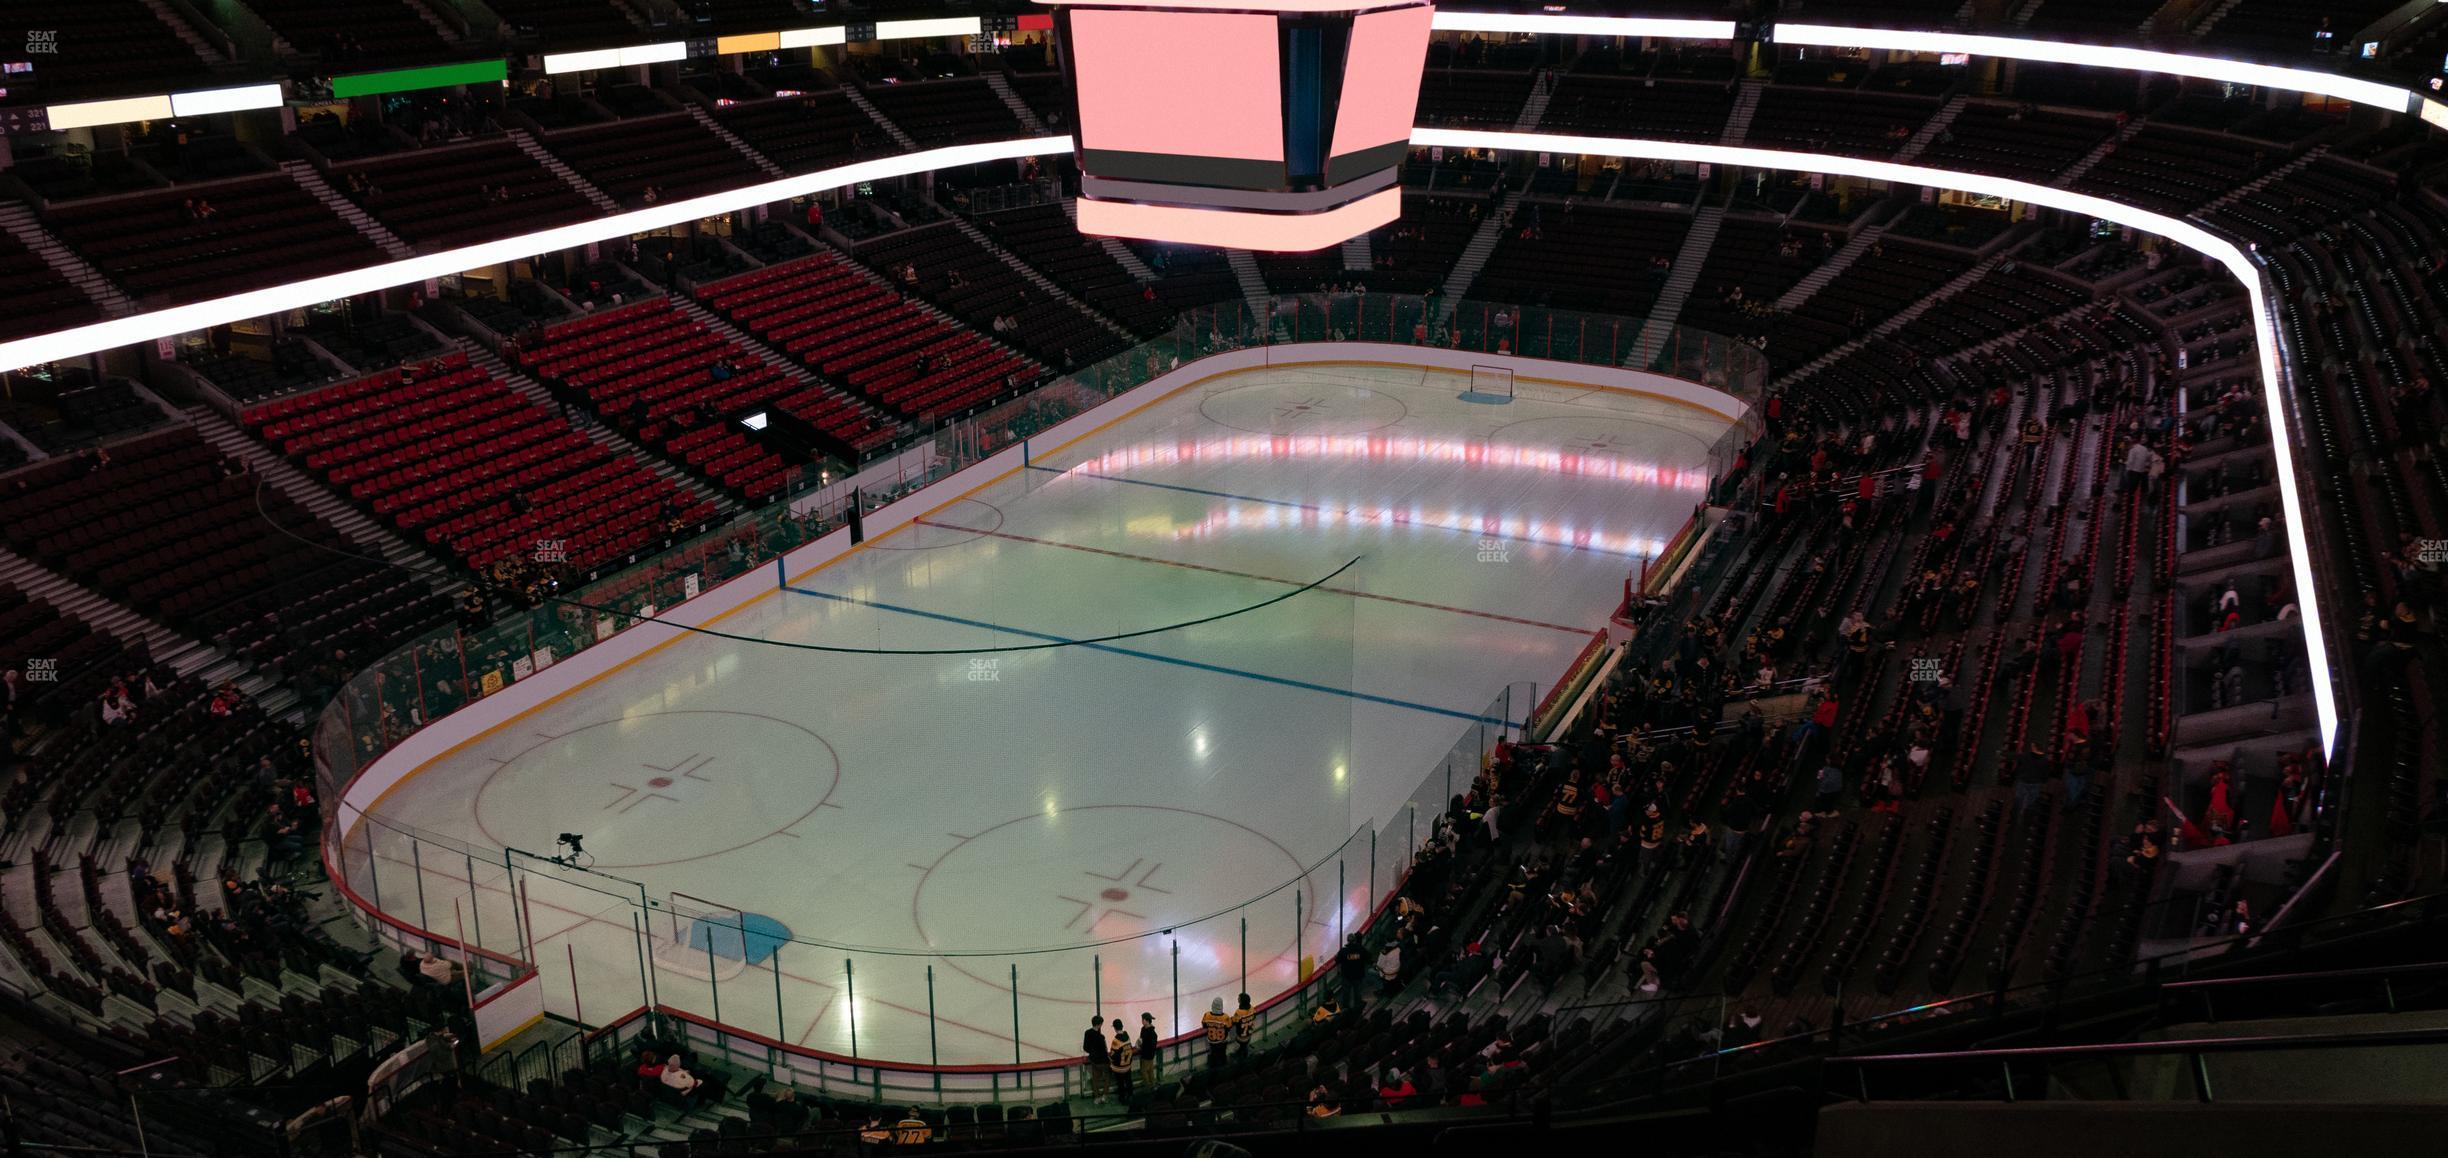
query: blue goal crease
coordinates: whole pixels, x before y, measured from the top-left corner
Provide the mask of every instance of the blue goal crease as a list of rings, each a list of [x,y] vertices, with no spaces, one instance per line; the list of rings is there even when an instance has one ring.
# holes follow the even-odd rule
[[[949,623],[969,626],[1119,655],[1300,689],[1343,696],[1351,699],[1407,709],[1471,722],[1510,727],[1515,723],[1505,719],[1364,692],[1101,643],[1095,643],[953,615],[787,585],[784,590],[813,597]]]

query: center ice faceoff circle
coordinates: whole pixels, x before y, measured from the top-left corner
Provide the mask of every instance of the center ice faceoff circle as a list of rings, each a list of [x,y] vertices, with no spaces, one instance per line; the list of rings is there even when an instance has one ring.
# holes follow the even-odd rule
[[[963,836],[922,872],[913,901],[913,915],[924,944],[945,951],[1042,948],[1096,944],[1115,963],[1139,955],[1169,957],[1175,939],[1184,946],[1182,984],[1187,992],[1219,984],[1239,969],[1239,908],[1250,908],[1252,958],[1269,958],[1291,949],[1292,893],[1305,868],[1289,849],[1258,830],[1214,814],[1161,805],[1090,805],[1019,817]],[[1162,967],[1143,971],[1125,968],[1117,976],[1164,978]],[[1146,936],[1171,929],[1171,938]]]
[[[474,803],[475,821],[488,840],[501,847],[549,851],[560,831],[579,831],[602,870],[635,869],[718,856],[769,839],[792,840],[791,829],[821,809],[840,783],[841,763],[830,742],[806,727],[770,716],[727,709],[639,713],[582,725],[565,733],[535,735],[535,742],[508,759],[479,787]],[[576,783],[572,768],[589,769],[594,783]]]
[[[1250,433],[1296,435],[1343,435],[1364,433],[1393,426],[1408,417],[1408,407],[1391,393],[1356,384],[1295,380],[1224,387],[1206,395],[1199,403],[1199,413],[1211,423]]]

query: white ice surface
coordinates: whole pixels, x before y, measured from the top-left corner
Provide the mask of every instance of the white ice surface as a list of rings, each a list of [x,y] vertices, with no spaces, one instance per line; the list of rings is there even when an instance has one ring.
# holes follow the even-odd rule
[[[551,1008],[598,1022],[654,998],[759,1033],[830,1052],[868,1057],[928,1061],[926,967],[934,966],[935,1055],[946,1064],[1013,1060],[1015,965],[1021,1059],[1073,1054],[1088,1011],[1172,1027],[1174,944],[1185,1019],[1246,985],[1260,1000],[1292,984],[1295,947],[1317,956],[1388,891],[1406,845],[1443,799],[1445,755],[1510,686],[1518,719],[1604,625],[1628,575],[1682,525],[1700,497],[1705,453],[1723,420],[1653,398],[1523,383],[1509,405],[1460,402],[1468,374],[1365,365],[1240,371],[1163,401],[805,577],[716,625],[761,640],[876,649],[951,649],[941,656],[834,654],[693,636],[673,644],[430,764],[380,804],[382,818],[485,848],[550,852],[558,832],[585,833],[595,876],[443,850],[384,833],[367,872],[385,910],[448,934],[459,919],[490,949],[532,940]],[[773,916],[795,934],[771,966],[695,959],[673,940],[697,903]],[[1327,575],[1360,560],[1331,583],[1260,611],[1106,645],[984,654],[977,650],[1128,633],[1245,608]],[[512,879],[527,886],[524,915],[514,915]],[[644,967],[633,920],[651,932]]]

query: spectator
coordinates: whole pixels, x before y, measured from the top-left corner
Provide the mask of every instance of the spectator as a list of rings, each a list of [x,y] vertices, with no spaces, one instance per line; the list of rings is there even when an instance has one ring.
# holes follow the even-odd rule
[[[1418,1089],[1400,1069],[1388,1068],[1381,1079],[1377,1091],[1379,1100],[1387,1111],[1402,1109],[1406,1103],[1418,1095]]]
[[[1684,972],[1698,952],[1698,934],[1687,914],[1679,911],[1671,914],[1654,939],[1651,947],[1654,951],[1660,980],[1668,985],[1680,986],[1685,981]]]
[[[680,1056],[675,1054],[662,1068],[658,1078],[662,1086],[676,1097],[684,1112],[695,1108],[701,1081],[686,1069]]]
[[[1201,1025],[1207,1045],[1207,1068],[1212,1073],[1220,1070],[1225,1063],[1228,1038],[1236,1027],[1237,1018],[1226,1014],[1223,999],[1219,997],[1211,1000],[1211,1009],[1201,1017]]]
[[[2014,777],[2015,799],[2015,814],[2018,818],[2029,812],[2039,801],[2052,774],[2052,762],[2041,740],[2032,740],[2018,757]]]
[[[1728,1023],[1721,1038],[1722,1048],[1734,1049],[1752,1045],[1762,1040],[1764,1019],[1756,1009],[1745,1007],[1735,1020]]]
[[[1111,1021],[1112,1039],[1109,1047],[1109,1066],[1118,1102],[1127,1108],[1131,1102],[1134,1090],[1134,1076],[1136,1065],[1136,1052],[1131,1038],[1125,1030],[1122,1022],[1118,1018]]]
[[[1084,1030],[1082,1040],[1085,1066],[1088,1072],[1088,1083],[1092,1099],[1101,1102],[1105,1100],[1112,1081],[1109,1052],[1103,1032],[1103,1019],[1101,1014],[1092,1014],[1090,1025]]]
[[[2075,750],[2079,746],[2070,739],[2062,773],[2066,794],[2064,810],[2070,814],[2079,807],[2086,791],[2089,777],[2089,766]]]
[[[1357,933],[1348,936],[1338,955],[1338,973],[1343,992],[1347,998],[1356,1002],[1360,997],[1362,985],[1367,974],[1369,959]]]
[[[1158,1057],[1160,1049],[1160,1039],[1156,1029],[1154,1015],[1150,1012],[1143,1012],[1136,1045],[1138,1054],[1139,1080],[1152,1090],[1157,1078]]]
[[[1307,1098],[1308,1104],[1305,1112],[1308,1117],[1321,1119],[1339,1116],[1341,1112],[1340,1101],[1326,1082],[1320,1082],[1311,1089]]]

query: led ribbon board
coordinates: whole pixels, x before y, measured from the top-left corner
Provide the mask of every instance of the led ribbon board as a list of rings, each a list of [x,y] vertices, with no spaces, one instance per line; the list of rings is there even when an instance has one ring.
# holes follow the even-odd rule
[[[2166,238],[2220,262],[2245,288],[2250,299],[2263,400],[2273,441],[2293,572],[2301,599],[2301,622],[2324,751],[2333,751],[2339,721],[2306,525],[2307,512],[2294,468],[2293,439],[2279,395],[2280,377],[2277,344],[2261,271],[2238,245],[2193,223],[2095,196],[1997,176],[1833,155],[1655,140],[1419,127],[1412,133],[1414,145],[1611,156],[1824,173],[1904,184],[1942,188],[2027,202],[2107,220]]]
[[[946,147],[877,159],[590,219],[558,227],[182,305],[154,309],[55,332],[0,342],[0,370],[21,369],[296,309],[509,262],[550,252],[662,229],[754,206],[808,196],[820,191],[971,164],[1068,151],[1073,145],[1069,137],[1054,136]]]
[[[1780,22],[1769,32],[1776,44],[1874,49],[1926,53],[1953,53],[2167,74],[2323,95],[2400,113],[2409,111],[2414,95],[2409,89],[2319,70],[2274,66],[2224,58],[2121,47],[1991,35],[1864,28]]]

